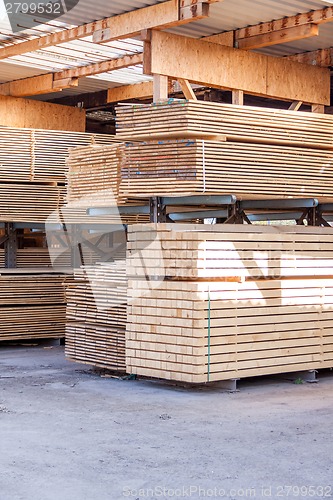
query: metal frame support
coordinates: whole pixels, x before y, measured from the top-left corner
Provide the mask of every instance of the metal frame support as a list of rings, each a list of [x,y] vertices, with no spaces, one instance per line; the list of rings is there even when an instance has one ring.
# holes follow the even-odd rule
[[[151,198],[150,199],[150,221],[154,223],[165,223],[167,220],[166,209],[166,205],[162,202],[162,198],[160,197],[153,197]]]
[[[17,256],[18,244],[17,231],[15,228],[13,223],[5,223],[5,229],[6,241],[4,242],[5,256],[5,266],[7,269],[16,268],[17,264]]]

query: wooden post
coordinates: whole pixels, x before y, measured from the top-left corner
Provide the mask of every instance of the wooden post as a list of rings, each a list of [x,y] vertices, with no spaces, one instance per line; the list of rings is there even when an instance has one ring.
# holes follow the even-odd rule
[[[239,90],[233,90],[232,93],[232,104],[239,105],[244,105],[244,92]]]
[[[325,112],[325,106],[323,105],[312,105],[311,109],[313,113],[320,113],[324,114]]]
[[[163,75],[155,74],[153,76],[153,102],[157,102],[169,99],[168,98],[168,77]]]

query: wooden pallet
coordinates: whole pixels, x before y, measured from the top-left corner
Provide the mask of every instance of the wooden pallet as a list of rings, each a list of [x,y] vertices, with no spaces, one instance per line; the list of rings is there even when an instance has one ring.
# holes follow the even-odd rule
[[[137,144],[128,144],[125,150],[124,160],[121,172],[121,180],[119,191],[120,197],[149,196],[177,196],[193,194],[233,194],[242,199],[306,197],[315,197],[323,200],[332,198],[333,183],[330,166],[333,158],[333,152],[302,148],[256,144],[194,140],[184,140],[156,141]]]
[[[299,146],[327,149],[333,149],[333,116],[328,115],[245,106],[241,106],[200,101],[168,101],[155,104],[124,106],[117,107],[117,137],[121,140],[149,140],[168,137],[179,138],[200,137],[217,134],[224,136],[226,140],[246,142]]]

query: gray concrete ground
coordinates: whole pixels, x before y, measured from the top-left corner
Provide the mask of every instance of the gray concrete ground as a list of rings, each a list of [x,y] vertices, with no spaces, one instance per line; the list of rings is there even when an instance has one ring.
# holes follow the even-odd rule
[[[318,384],[295,384],[274,379],[259,379],[243,382],[238,393],[228,394],[215,389],[187,390],[148,381],[130,381],[101,378],[85,366],[65,361],[62,347],[1,347],[0,353],[0,500],[102,500],[179,498],[329,498],[333,496],[332,438],[333,422],[333,374],[323,374]]]

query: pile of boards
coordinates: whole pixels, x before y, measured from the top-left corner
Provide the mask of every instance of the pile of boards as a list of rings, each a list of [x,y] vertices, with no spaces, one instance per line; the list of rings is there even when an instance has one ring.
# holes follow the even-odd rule
[[[160,196],[200,194],[233,194],[242,199],[258,199],[300,197],[309,196],[329,200],[332,192],[333,130],[333,116],[291,111],[269,110],[262,108],[190,101],[169,101],[151,105],[118,107],[117,112],[117,138],[127,141],[123,157],[119,193],[122,198],[137,196]]]
[[[66,289],[67,308],[66,319],[66,356],[71,360],[92,365],[98,367],[125,372],[126,368],[125,359],[125,339],[127,292],[126,266],[125,255],[119,256],[111,263],[97,263],[93,266],[86,266],[74,271],[74,278],[67,278]]]
[[[102,146],[98,145],[79,147],[71,149],[68,158],[67,189],[66,204],[62,212],[63,218],[70,222],[73,219],[81,221],[87,221],[87,209],[95,207],[115,207],[119,205],[134,206],[139,204],[146,200],[136,201],[137,192],[135,192],[133,201],[130,196],[121,196],[120,190],[121,174],[121,169],[124,162],[124,153],[125,145],[121,142]],[[94,223],[103,223],[108,222],[129,224],[149,221],[149,216],[135,213],[121,216],[115,211],[114,215],[102,216],[94,217]]]
[[[126,332],[126,367],[128,373],[190,383],[201,383],[268,374],[333,367],[333,230],[329,228],[278,226],[246,226],[155,224],[148,224],[129,227],[128,260],[128,314]]]
[[[95,144],[110,144],[114,143],[114,137],[105,135],[74,132],[27,129],[4,127],[0,127],[0,170],[2,181],[0,185],[0,198],[2,202],[0,212],[0,222],[31,222],[44,223],[52,213],[56,212],[62,208],[65,202],[67,169],[66,157],[70,148]]]
[[[60,338],[65,336],[65,316],[66,312],[65,299],[64,276],[56,273],[28,275],[14,269],[9,272],[2,272],[0,276],[0,341],[21,340],[47,338]]]

